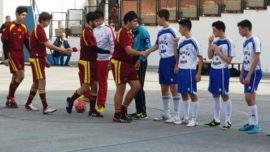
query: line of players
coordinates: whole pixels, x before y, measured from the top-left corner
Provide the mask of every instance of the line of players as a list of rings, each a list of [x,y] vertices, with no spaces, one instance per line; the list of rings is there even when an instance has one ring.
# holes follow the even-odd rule
[[[131,31],[138,26],[138,17],[136,13],[132,11],[128,12],[123,18],[124,24],[117,34],[115,40],[112,30],[104,24],[103,18],[103,13],[99,11],[93,12],[89,12],[86,16],[87,25],[84,29],[80,41],[81,50],[78,64],[81,87],[76,90],[71,97],[67,97],[67,104],[66,111],[72,114],[72,108],[75,100],[83,95],[90,101],[90,105],[89,116],[103,117],[102,113],[104,112],[107,93],[107,88],[108,68],[112,69],[113,74],[116,86],[116,90],[114,98],[115,108],[115,113],[113,117],[113,122],[131,122],[132,118],[128,113],[128,106],[141,88],[141,84],[137,72],[136,68],[138,57],[146,57],[151,53],[158,50],[160,55],[159,72],[159,82],[161,86],[161,90],[163,106],[163,115],[153,120],[163,120],[168,123],[185,124],[190,127],[197,126],[198,124],[197,118],[199,106],[199,100],[197,94],[197,82],[201,81],[202,59],[202,54],[198,40],[191,34],[192,22],[188,19],[179,20],[179,30],[183,38],[179,39],[180,35],[169,23],[169,19],[170,15],[168,10],[162,9],[157,12],[157,22],[162,28],[158,33],[156,43],[150,48],[146,50],[137,50],[133,49],[133,34]],[[45,88],[46,81],[45,68],[50,66],[46,58],[46,47],[55,50],[70,54],[73,49],[66,49],[54,46],[48,40],[44,30],[50,23],[52,16],[46,12],[42,12],[39,16],[39,23],[32,32],[29,39],[27,28],[23,23],[24,19],[27,14],[27,8],[19,6],[16,10],[16,20],[6,27],[2,37],[4,47],[5,59],[4,64],[9,66],[12,74],[12,78],[9,89],[9,93],[7,97],[6,107],[13,108],[17,108],[15,97],[15,92],[22,81],[24,77],[24,57],[23,50],[24,44],[30,51],[30,60],[33,76],[33,82],[25,108],[29,110],[39,110],[31,104],[38,90],[43,107],[43,113],[48,114],[56,111],[56,109],[48,107]],[[221,99],[224,101],[225,113],[225,121],[223,125],[223,129],[227,129],[231,128],[231,123],[232,103],[229,97],[229,75],[228,64],[230,64],[234,55],[234,45],[232,40],[225,35],[225,24],[221,21],[217,21],[212,24],[213,31],[213,35],[209,37],[208,58],[212,59],[209,86],[209,92],[213,95],[214,103],[214,118],[211,122],[206,124],[211,127],[220,126]],[[261,42],[256,36],[252,34],[252,23],[248,20],[243,20],[237,24],[240,35],[246,38],[243,45],[244,59],[239,81],[245,86],[245,97],[249,110],[249,122],[238,130],[253,134],[259,132],[261,129],[258,123],[258,115],[255,97],[255,93],[262,77],[260,62]],[[180,94],[182,98],[183,117],[180,119]],[[171,114],[170,104],[171,96],[173,100],[173,114]],[[126,84],[129,84],[130,89],[125,96]],[[102,84],[101,92],[98,92],[98,82]],[[109,33],[109,39],[101,37]],[[102,99],[96,103],[98,94]],[[102,44],[106,44],[106,46],[99,46]]]

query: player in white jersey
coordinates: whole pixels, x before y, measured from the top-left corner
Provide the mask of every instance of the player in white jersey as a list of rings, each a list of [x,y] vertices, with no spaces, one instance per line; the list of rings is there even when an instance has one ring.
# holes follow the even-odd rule
[[[243,49],[244,57],[242,69],[240,75],[240,81],[244,86],[245,99],[247,103],[249,111],[249,119],[248,123],[243,126],[243,127],[238,130],[242,131],[246,131],[249,134],[253,134],[258,133],[261,129],[258,123],[258,112],[256,104],[256,94],[255,94],[260,81],[262,77],[262,74],[260,61],[261,47],[261,43],[259,39],[254,35],[252,33],[252,23],[248,20],[244,20],[238,23],[239,32],[241,36],[246,38],[243,45]]]
[[[229,71],[228,66],[231,62],[233,57],[234,57],[234,45],[231,39],[227,38],[225,35],[225,28],[226,30],[225,24],[221,21],[217,21],[212,24],[213,35],[209,37],[208,54],[208,58],[212,60],[211,63],[211,70],[209,76],[210,77],[208,90],[212,95],[214,99],[214,118],[210,123],[204,124],[211,127],[215,127],[220,125],[221,97],[224,102],[225,117],[225,121],[223,127],[221,128],[226,129],[232,128],[231,127],[232,104],[232,103],[229,97],[229,81],[230,75]]]
[[[176,57],[177,61],[175,65],[175,73],[178,73],[178,92],[181,94],[183,102],[183,112],[184,116],[180,121],[176,121],[175,124],[185,124],[189,127],[197,126],[198,124],[197,117],[198,113],[199,103],[197,95],[197,84],[201,79],[201,72],[203,63],[202,54],[200,49],[199,44],[196,38],[192,36],[191,32],[192,24],[189,19],[184,19],[179,22],[179,28],[181,35],[185,37],[180,40],[177,49]],[[191,116],[189,119],[189,106],[191,109]],[[198,71],[196,69],[198,64]]]
[[[170,17],[169,11],[165,9],[162,9],[157,12],[157,24],[163,27],[158,33],[156,43],[152,48],[148,49],[149,54],[150,53],[159,50],[160,57],[159,68],[159,82],[161,86],[162,99],[163,103],[163,113],[161,117],[162,118],[156,118],[153,120],[163,120],[169,123],[180,120],[179,113],[179,107],[180,97],[178,93],[177,92],[177,76],[174,72],[174,66],[176,62],[174,51],[175,46],[174,43],[175,39],[180,36],[179,32],[170,25],[169,20],[169,15]],[[175,116],[171,117],[170,110],[170,101],[171,97],[170,94],[172,95],[174,106],[174,115]]]

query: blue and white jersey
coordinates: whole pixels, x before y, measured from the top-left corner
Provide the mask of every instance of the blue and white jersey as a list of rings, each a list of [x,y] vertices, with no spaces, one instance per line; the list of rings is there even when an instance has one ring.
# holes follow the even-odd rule
[[[201,52],[199,44],[196,38],[194,37],[190,37],[192,38],[185,38],[180,40],[178,44],[177,50],[179,54],[179,68],[182,69],[196,69],[197,63],[197,58],[198,56],[202,56],[202,52]]]
[[[180,33],[174,28],[171,26],[170,26],[166,28],[162,28],[158,33],[157,39],[156,41],[156,45],[158,45],[159,49],[159,53],[161,58],[166,58],[174,56],[174,39],[178,37],[180,37]]]
[[[221,52],[225,55],[229,57],[234,57],[235,55],[235,51],[234,53],[235,47],[235,46],[232,40],[228,38],[220,39],[222,38],[216,38],[214,39],[212,44],[214,44],[218,46]],[[228,63],[227,63],[219,56],[218,56],[215,52],[214,55],[212,59],[211,66],[212,68],[217,69],[227,68],[228,67]]]
[[[253,62],[253,57],[255,53],[261,53],[261,43],[258,37],[257,37],[253,35],[251,36],[245,40],[243,46],[244,60],[243,62],[244,66],[244,70],[249,71]],[[257,70],[261,69],[261,65],[260,60],[257,66],[256,65],[256,70]]]

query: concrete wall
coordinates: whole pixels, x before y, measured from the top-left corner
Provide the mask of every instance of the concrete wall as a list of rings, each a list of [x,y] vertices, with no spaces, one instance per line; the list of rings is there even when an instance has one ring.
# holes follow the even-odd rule
[[[225,22],[226,26],[226,30],[227,36],[234,40],[236,47],[236,56],[233,60],[233,62],[242,62],[242,43],[244,39],[238,34],[237,24],[240,20],[244,19],[248,19],[252,21],[253,25],[253,33],[261,39],[262,43],[262,53],[261,57],[262,63],[262,67],[264,72],[270,72],[270,63],[268,59],[270,58],[270,21],[269,23],[270,15],[270,7],[268,7],[267,10],[259,10],[261,11],[253,10],[245,10],[243,14],[224,14],[220,17],[202,17],[197,21],[192,21],[193,25],[192,33],[199,41],[204,54],[204,58],[207,58],[208,38],[212,32],[211,23],[217,20],[221,20]],[[147,26],[147,30],[148,29],[151,35],[151,42],[153,43],[155,42],[157,33],[160,27],[152,26]],[[158,53],[156,52],[149,56],[149,65],[158,65],[159,57]],[[172,23],[173,26],[178,29],[179,28],[177,23]]]

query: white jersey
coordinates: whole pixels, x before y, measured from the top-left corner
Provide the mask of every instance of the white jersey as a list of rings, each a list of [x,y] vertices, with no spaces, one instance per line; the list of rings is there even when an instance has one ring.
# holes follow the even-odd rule
[[[234,52],[235,46],[232,40],[228,38],[220,39],[222,38],[216,38],[214,39],[212,44],[214,44],[218,46],[221,52],[225,55],[229,57],[233,57],[235,56]],[[211,66],[214,69],[219,69],[226,68],[228,67],[228,63],[227,63],[219,56],[215,54],[217,53],[214,53],[214,55],[212,59]]]
[[[114,43],[115,37],[112,29],[104,23],[103,24],[97,27],[93,30],[95,38],[96,38],[97,46],[105,50],[113,51],[114,49]],[[110,60],[111,56],[110,54],[102,54],[98,53],[97,60],[98,61],[103,61]]]
[[[180,35],[179,32],[174,28],[170,26],[166,28],[162,28],[158,33],[157,39],[156,41],[156,45],[158,45],[159,49],[159,53],[161,58],[166,58],[174,56],[174,39],[181,36]]]
[[[255,53],[261,53],[261,43],[258,37],[257,37],[253,35],[251,36],[244,41],[243,47],[244,59],[243,64],[244,62],[244,70],[249,71],[253,62],[253,57]],[[261,65],[259,60],[258,66],[257,64],[256,69],[257,70],[261,69]]]
[[[179,54],[179,65],[178,65],[180,69],[196,69],[197,65],[197,58],[198,56],[202,56],[202,52],[201,52],[199,44],[196,38],[192,36],[191,38],[185,38],[180,40],[178,44],[177,50]]]

